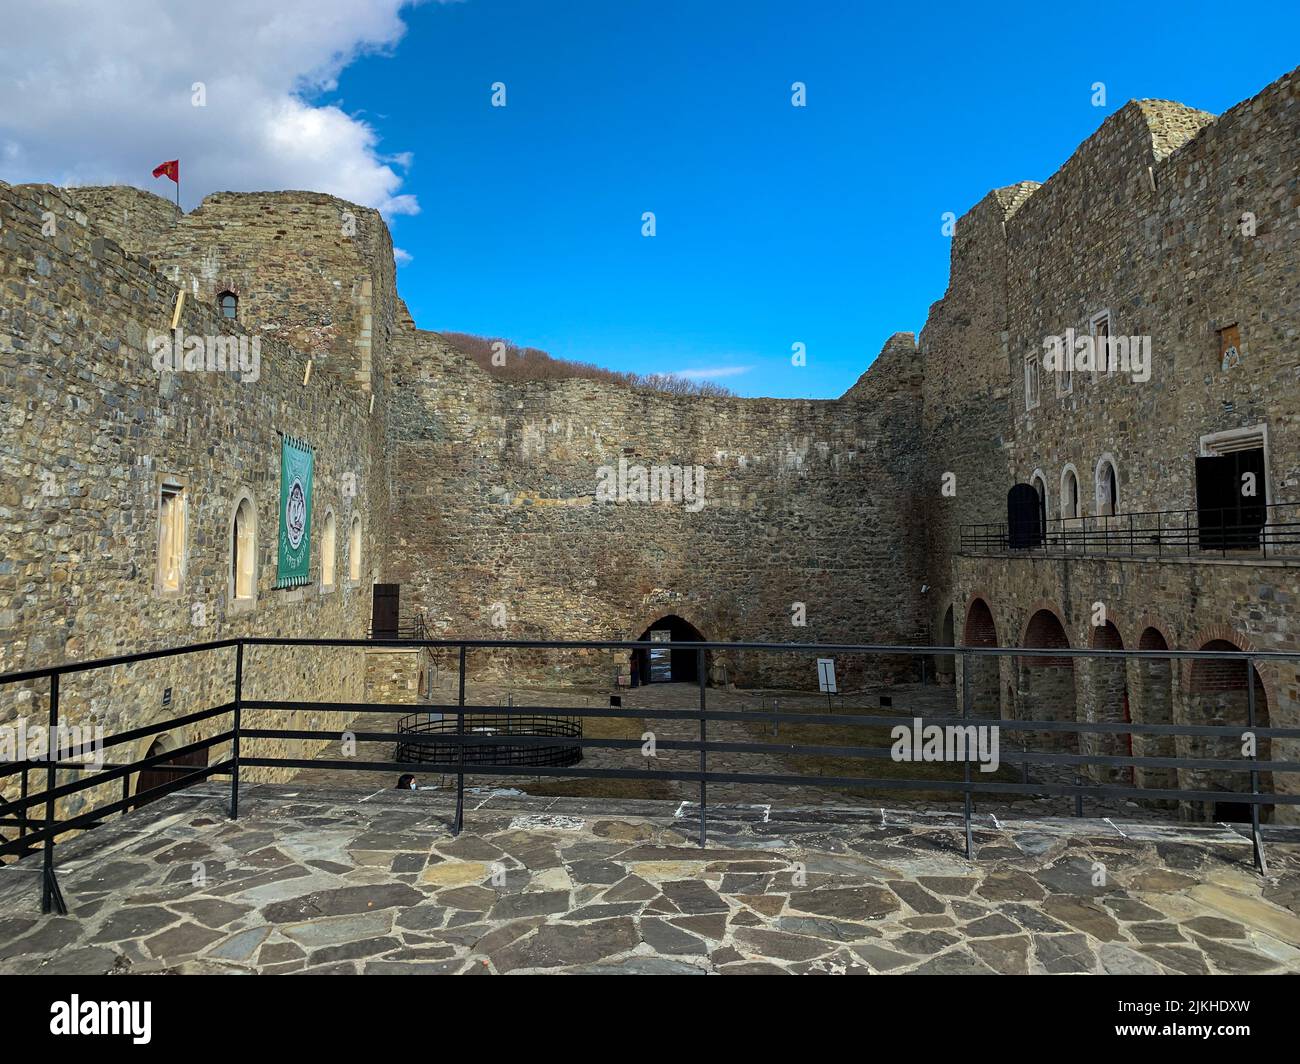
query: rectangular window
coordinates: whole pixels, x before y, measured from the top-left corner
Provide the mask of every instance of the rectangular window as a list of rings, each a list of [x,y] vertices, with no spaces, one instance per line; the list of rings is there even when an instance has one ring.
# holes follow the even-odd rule
[[[1039,359],[1036,353],[1025,357],[1025,402],[1026,410],[1035,409],[1039,404]]]
[[[1060,346],[1060,357],[1056,366],[1055,379],[1055,393],[1058,398],[1069,394],[1073,391],[1074,379],[1073,373],[1077,356],[1077,350],[1068,342],[1071,334],[1067,333]]]
[[[1106,310],[1094,315],[1090,320],[1090,331],[1094,341],[1094,361],[1091,374],[1093,382],[1096,382],[1099,373],[1107,373],[1111,371],[1109,342],[1111,335],[1111,321],[1110,312]]]
[[[164,479],[159,483],[158,538],[158,558],[156,574],[156,587],[159,592],[165,594],[181,592],[184,582],[186,527],[186,501],[184,485],[175,480]]]

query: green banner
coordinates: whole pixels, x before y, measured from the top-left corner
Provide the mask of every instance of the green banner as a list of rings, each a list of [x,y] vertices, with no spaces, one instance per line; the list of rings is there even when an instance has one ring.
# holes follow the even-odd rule
[[[314,455],[309,445],[288,435],[282,435],[277,579],[275,586],[279,588],[302,586],[309,583],[310,544]]]

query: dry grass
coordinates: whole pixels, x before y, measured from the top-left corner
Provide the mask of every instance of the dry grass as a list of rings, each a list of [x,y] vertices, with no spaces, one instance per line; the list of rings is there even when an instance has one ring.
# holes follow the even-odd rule
[[[959,781],[964,777],[963,764],[950,762],[897,762],[889,758],[870,758],[828,755],[793,754],[774,749],[772,754],[792,772],[816,776]],[[889,726],[838,724],[794,724],[781,722],[777,737],[772,737],[771,726],[760,722],[746,722],[745,727],[758,741],[805,746],[843,746],[889,749],[893,744]],[[858,798],[920,801],[941,806],[960,801],[962,795],[956,791],[872,786],[827,788]],[[1020,774],[1004,763],[994,773],[981,773],[975,765],[971,776],[978,782],[1020,782]],[[878,715],[880,709],[858,711]],[[1005,799],[1014,799],[1020,796],[1006,795]]]
[[[528,794],[553,797],[581,797],[627,799],[654,799],[669,800],[676,797],[671,784],[660,780],[543,777],[524,786]],[[583,719],[583,733],[586,738],[640,740],[645,729],[645,722],[640,718],[598,716]]]
[[[536,380],[587,379],[639,390],[690,396],[727,397],[735,394],[728,389],[710,382],[699,382],[668,374],[642,374],[613,371],[588,363],[558,359],[539,349],[521,347],[509,341],[454,332],[438,334],[455,350],[473,361],[485,371],[503,379],[519,381]],[[498,344],[504,345],[504,359],[498,357],[494,360]]]

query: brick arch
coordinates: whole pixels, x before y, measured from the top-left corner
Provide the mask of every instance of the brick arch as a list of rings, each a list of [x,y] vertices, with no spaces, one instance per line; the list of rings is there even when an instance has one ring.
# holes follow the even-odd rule
[[[1091,630],[1088,641],[1089,647],[1093,649],[1124,649],[1127,645],[1118,626],[1109,615],[1104,624],[1100,625],[1090,625]]]
[[[1135,629],[1138,634],[1138,649],[1144,649],[1141,644],[1148,630],[1155,630],[1164,640],[1166,649],[1174,649],[1178,644],[1168,627],[1163,622],[1156,620],[1151,614],[1145,614],[1140,617]]]
[[[1196,650],[1205,648],[1206,644],[1217,641],[1231,642],[1236,649],[1247,652],[1258,652],[1260,648],[1247,636],[1228,625],[1215,624],[1204,627],[1188,642],[1187,649]],[[1270,706],[1280,705],[1275,680],[1267,663],[1257,662],[1255,665],[1256,673],[1260,678]],[[1181,688],[1184,694],[1190,693],[1194,660],[1185,659]]]
[[[1176,658],[1134,658],[1131,663],[1130,676],[1132,683],[1132,719],[1139,724],[1169,725],[1174,723],[1174,669]],[[1178,755],[1178,740],[1172,735],[1137,734],[1132,737],[1132,752],[1139,757],[1173,757]],[[1137,650],[1173,649],[1176,644],[1164,626],[1148,614],[1139,621]],[[1158,789],[1175,789],[1178,785],[1178,771],[1170,768],[1145,767],[1139,764],[1134,771],[1134,783],[1139,787]],[[1154,802],[1157,807],[1176,808],[1177,802],[1162,799]],[[1163,642],[1163,647],[1152,645],[1151,632]]]
[[[972,714],[976,716],[1000,718],[1002,714],[1001,693],[1001,657],[990,655],[962,655],[963,667],[969,670],[969,688]],[[964,616],[961,645],[966,646],[998,647],[997,623],[987,598],[973,594],[967,602]]]
[[[1063,655],[1059,657],[1039,656],[1019,656],[1016,662],[1017,684],[1017,713],[1021,720],[1078,721],[1075,662],[1073,656]],[[1069,631],[1059,611],[1050,603],[1041,600],[1031,610],[1019,645],[1026,648],[1070,648]],[[1050,752],[1080,753],[1079,734],[1072,732],[1030,732],[1024,737],[1031,749]]]
[[[1052,614],[1059,623],[1066,636],[1068,645],[1069,631],[1069,626],[1063,614],[1053,601],[1048,599],[1038,599],[1029,605],[1026,611],[1026,618],[1021,630],[1021,636],[1017,645],[1022,647],[1027,646],[1026,640],[1029,634],[1029,628],[1035,616],[1040,612],[1045,611]]]
[[[663,603],[660,607],[642,612],[639,616],[639,621],[630,629],[625,629],[628,634],[624,637],[628,640],[636,640],[656,621],[666,617],[672,616],[680,618],[701,633],[706,642],[720,637],[707,632],[704,626],[696,622],[698,618],[694,612],[690,613],[684,612],[673,603]]]
[[[1187,659],[1184,671],[1183,698],[1186,719],[1189,724],[1208,724],[1246,727],[1251,690],[1254,694],[1256,728],[1268,728],[1277,704],[1276,694],[1257,663],[1252,663],[1248,674],[1242,663]],[[1184,788],[1228,792],[1243,792],[1249,790],[1249,778],[1243,773],[1196,767],[1179,772]],[[1240,758],[1240,743],[1236,737],[1192,736],[1185,738],[1186,757],[1231,760]],[[1192,649],[1210,652],[1236,650],[1251,651],[1256,649],[1249,640],[1224,625],[1211,625],[1198,636]],[[1195,820],[1240,820],[1250,818],[1244,803],[1185,802],[1186,813]],[[1258,739],[1257,753],[1260,760],[1271,760],[1272,742],[1267,738]],[[1259,775],[1260,792],[1274,791],[1273,773],[1265,771]],[[1274,807],[1260,806],[1261,818],[1270,819]]]
[[[992,647],[998,646],[997,623],[987,599],[982,596],[972,596],[966,606],[962,636],[962,645]]]
[[[965,596],[963,604],[963,633],[966,616],[968,616],[971,605],[976,599],[982,600],[988,608],[992,617],[996,631],[1003,634],[1014,629],[1014,625],[1009,620],[1006,611],[994,606],[997,599],[986,587],[974,587],[969,590]],[[999,635],[999,643],[1005,642]]]
[[[1218,640],[1232,642],[1239,649],[1245,651],[1258,651],[1258,647],[1244,634],[1228,625],[1214,624],[1203,628],[1194,635],[1188,642],[1188,649],[1201,649],[1206,643]]]
[[[1111,657],[1086,657],[1079,662],[1082,718],[1088,722],[1127,724],[1132,720],[1127,659]],[[1134,753],[1130,733],[1086,733],[1079,737],[1083,753],[1107,756],[1130,756]],[[1091,625],[1088,642],[1091,649],[1106,650],[1124,650],[1125,643],[1117,625],[1109,617],[1103,625]],[[1097,782],[1131,785],[1133,781],[1132,767],[1094,764],[1086,767],[1085,772]]]

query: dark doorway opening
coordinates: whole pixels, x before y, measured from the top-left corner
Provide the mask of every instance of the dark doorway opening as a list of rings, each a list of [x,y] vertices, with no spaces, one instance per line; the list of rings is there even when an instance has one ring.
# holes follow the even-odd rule
[[[1022,483],[1012,486],[1007,497],[1007,517],[1009,548],[1015,550],[1034,548],[1043,545],[1046,520],[1044,499],[1032,485]]]
[[[378,639],[397,639],[399,624],[399,604],[400,584],[384,584],[376,583],[373,587],[371,638]]]
[[[658,682],[697,683],[699,679],[698,652],[694,649],[673,649],[670,644],[684,642],[700,642],[706,640],[698,629],[677,615],[667,615],[654,622],[638,637],[638,641],[647,641],[663,644],[662,648],[639,648],[631,652],[632,684],[636,686]],[[707,674],[709,652],[705,651],[705,666]]]
[[[1260,546],[1260,535],[1266,522],[1266,484],[1263,448],[1250,448],[1221,455],[1196,457],[1196,487],[1199,545],[1202,550],[1257,550]]]
[[[138,773],[135,791],[137,797],[133,808],[140,808],[158,797],[141,799],[137,796],[170,782],[196,767],[206,767],[208,763],[208,748],[203,748],[159,763]],[[149,758],[165,753],[168,748],[164,740],[154,740],[145,756]]]

